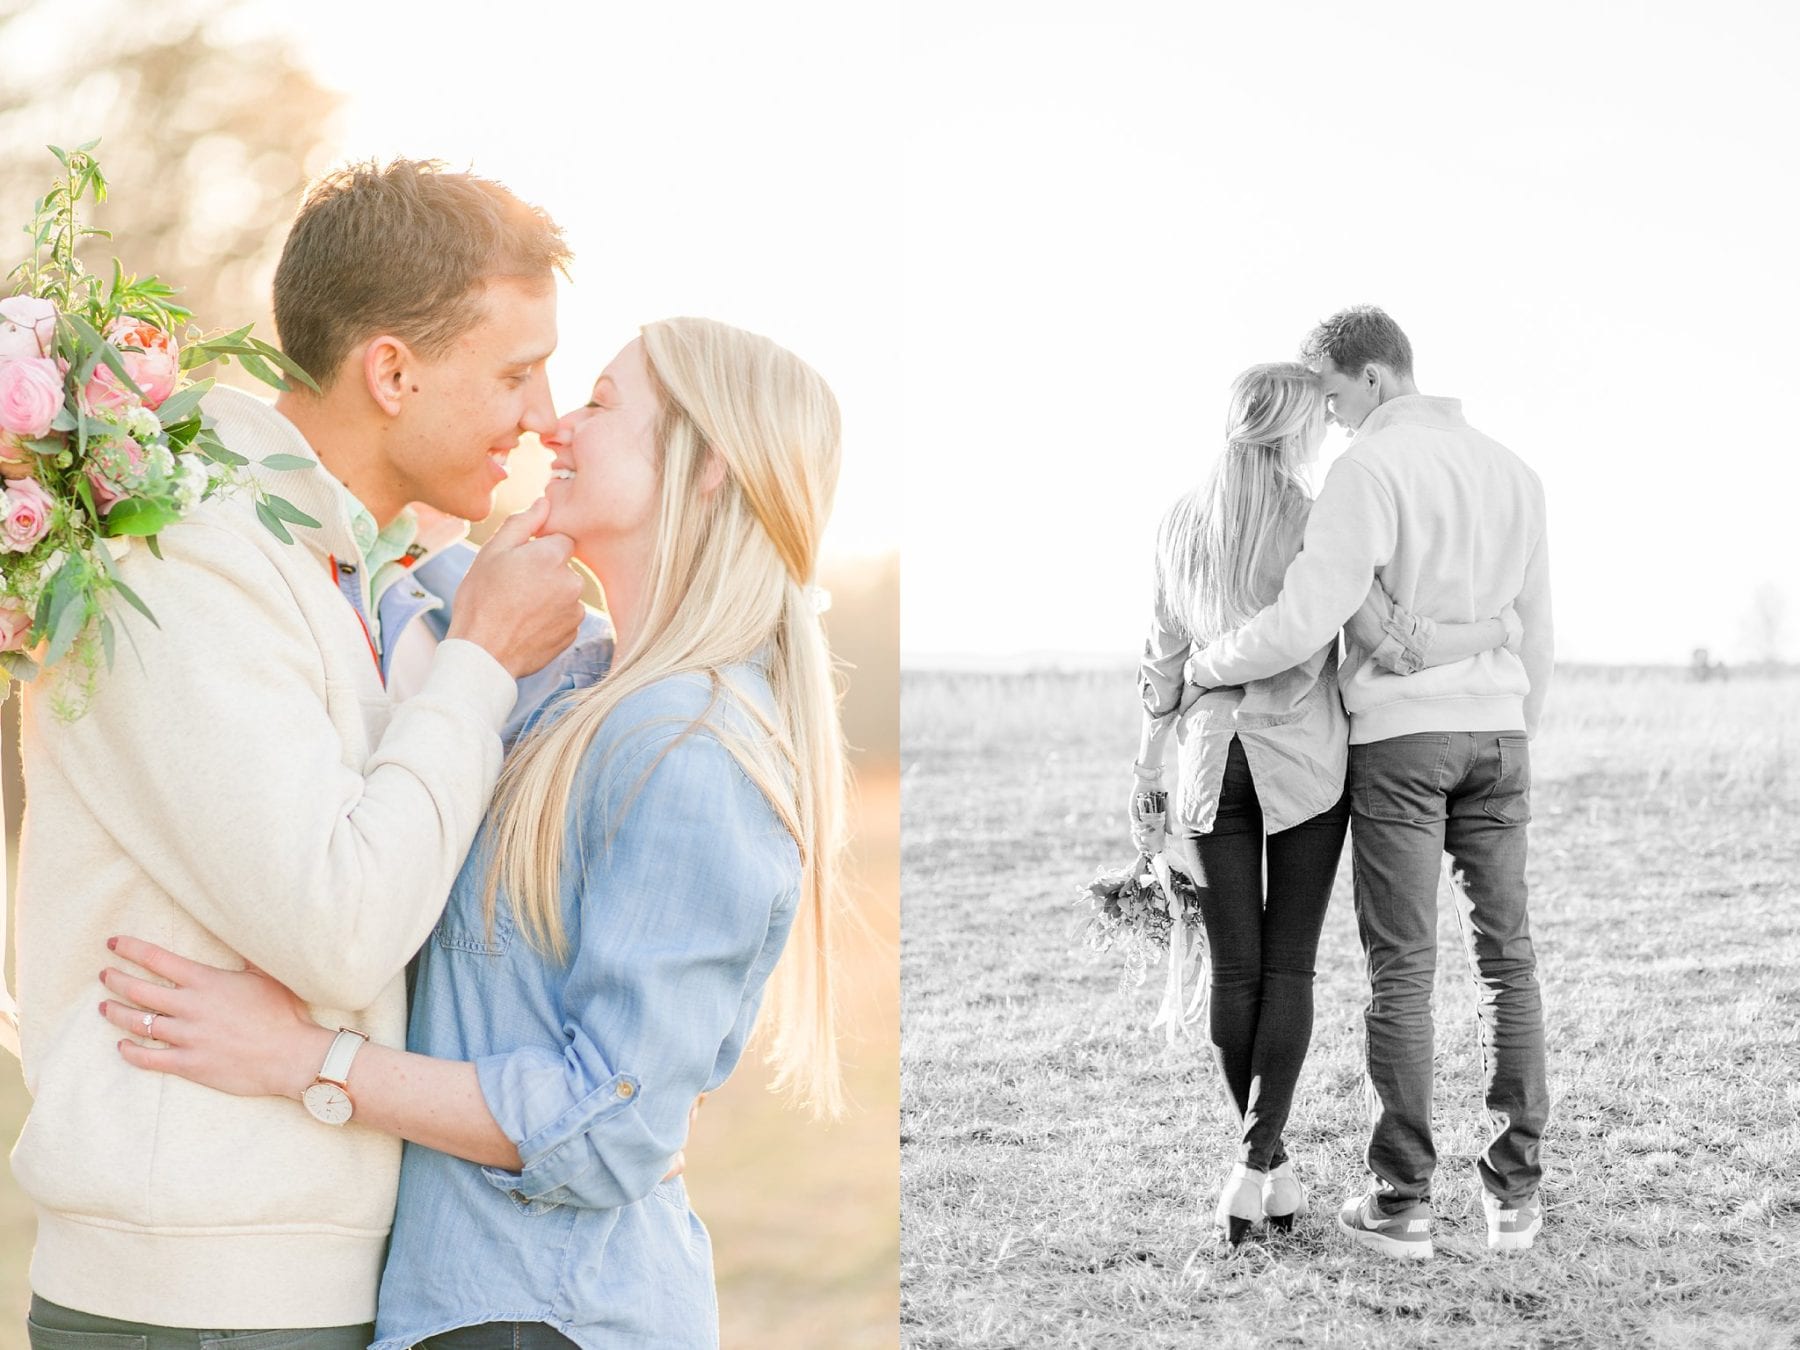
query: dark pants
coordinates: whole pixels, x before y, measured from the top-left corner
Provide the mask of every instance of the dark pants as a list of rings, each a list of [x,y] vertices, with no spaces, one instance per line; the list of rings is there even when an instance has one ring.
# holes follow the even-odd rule
[[[1528,741],[1522,732],[1500,733],[1420,733],[1350,747],[1356,910],[1373,995],[1365,1018],[1373,1126],[1367,1156],[1383,1210],[1394,1213],[1415,1201],[1428,1200],[1436,1159],[1431,1130],[1434,1053],[1431,1005],[1437,954],[1437,897],[1441,855],[1451,855],[1454,903],[1477,987],[1485,1101],[1494,1130],[1477,1163],[1484,1188],[1505,1203],[1532,1197],[1540,1181],[1539,1140],[1548,1112],[1542,1007],[1527,919],[1526,866],[1530,776]]]
[[[1265,839],[1263,815],[1242,743],[1235,737],[1231,740],[1213,831],[1195,839],[1201,874],[1198,881],[1211,973],[1209,1029],[1218,1064],[1240,1124],[1239,1161],[1258,1171],[1286,1161],[1282,1138],[1312,1029],[1314,967],[1319,939],[1347,827],[1348,801]],[[1264,853],[1267,857],[1267,895],[1264,891]]]
[[[261,1330],[206,1330],[165,1327],[128,1322],[72,1310],[33,1295],[28,1312],[28,1339],[32,1350],[365,1350],[375,1337],[373,1324],[320,1328]]]
[[[414,1350],[568,1350],[577,1344],[543,1322],[495,1322],[460,1328],[431,1337],[420,1343]]]

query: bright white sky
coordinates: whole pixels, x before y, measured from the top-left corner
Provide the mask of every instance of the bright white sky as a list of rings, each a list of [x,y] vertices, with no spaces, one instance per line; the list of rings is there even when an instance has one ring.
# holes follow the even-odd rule
[[[1110,653],[1128,661],[1141,646],[1155,520],[1202,473],[1219,439],[1230,378],[1255,361],[1290,359],[1312,322],[1347,303],[1380,303],[1409,331],[1422,390],[1462,398],[1469,420],[1525,456],[1549,494],[1559,655],[1584,661],[1684,660],[1696,644],[1735,657],[1753,586],[1777,583],[1788,598],[1788,656],[1800,658],[1800,593],[1791,551],[1800,474],[1793,447],[1794,353],[1786,322],[1800,311],[1800,271],[1794,264],[1799,7],[1789,5],[1328,3],[1113,5],[966,5],[959,20],[924,28],[907,110],[904,357],[906,432],[903,664],[927,664],[943,654]]]
[[[1800,582],[1789,553],[1800,463],[1789,446],[1796,389],[1786,318],[1800,313],[1795,247],[1800,6],[1739,0],[1448,5],[1425,0],[1180,3],[1017,0],[851,5],[815,1],[477,4],[266,3],[249,20],[291,32],[327,82],[349,92],[338,156],[433,155],[500,179],[562,220],[577,253],[551,383],[566,407],[645,319],[702,312],[776,337],[827,375],[846,410],[846,467],[828,552],[868,554],[903,545],[903,660],[1050,652],[1130,659],[1141,643],[1154,522],[1215,453],[1229,380],[1249,363],[1291,357],[1311,323],[1349,302],[1381,303],[1411,334],[1422,389],[1461,398],[1469,418],[1532,462],[1549,490],[1559,654],[1575,660],[1679,661],[1700,644],[1732,660],[1749,655],[1747,616],[1757,587],[1775,587],[1787,602],[1787,656],[1800,658]]]
[[[561,344],[548,369],[559,409],[584,400],[598,372],[644,321],[685,314],[710,316],[772,337],[813,365],[832,384],[846,419],[844,471],[825,551],[838,556],[878,554],[899,547],[900,429],[890,410],[899,357],[901,185],[893,100],[881,85],[894,76],[874,28],[846,25],[821,5],[774,23],[746,18],[757,6],[565,4],[371,4],[366,0],[312,0],[307,5],[269,4],[261,21],[291,32],[324,82],[349,94],[335,158],[435,157],[501,181],[557,218],[574,249],[573,282],[559,298]]]

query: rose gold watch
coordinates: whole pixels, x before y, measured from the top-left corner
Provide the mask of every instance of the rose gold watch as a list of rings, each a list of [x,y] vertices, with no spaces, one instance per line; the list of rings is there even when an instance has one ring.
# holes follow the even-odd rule
[[[302,1101],[309,1113],[325,1124],[339,1126],[350,1120],[353,1114],[353,1104],[347,1090],[347,1080],[354,1057],[368,1038],[366,1034],[345,1028],[340,1028],[313,1083],[302,1093]]]

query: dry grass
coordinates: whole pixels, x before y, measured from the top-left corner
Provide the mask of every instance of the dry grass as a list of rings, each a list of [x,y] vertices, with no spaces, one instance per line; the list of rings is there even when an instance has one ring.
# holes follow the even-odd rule
[[[1334,1201],[1364,1184],[1361,1013],[1366,994],[1344,867],[1321,949],[1315,1035],[1287,1141],[1319,1207],[1288,1239],[1226,1253],[1209,1234],[1206,1217],[1228,1163],[1228,1110],[1201,1042],[1170,1051],[1144,1030],[1158,991],[1119,992],[1113,963],[1071,946],[1073,887],[1129,848],[1122,814],[1137,714],[1130,672],[1051,677],[908,674],[902,695],[903,787],[902,1328],[908,1346],[1726,1347],[1800,1345],[1800,880],[1800,684],[1564,681],[1537,747],[1531,900],[1548,1011],[1553,1119],[1545,1141],[1547,1229],[1535,1251],[1506,1260],[1488,1255],[1472,1162],[1483,1132],[1472,992],[1446,905],[1438,996],[1438,1259],[1408,1269],[1339,1242],[1328,1214]]]
[[[859,776],[859,831],[854,860],[868,930],[850,934],[843,949],[845,1048],[854,1112],[828,1128],[785,1108],[763,1088],[767,1075],[749,1061],[704,1107],[688,1157],[687,1181],[694,1205],[712,1232],[720,1296],[722,1343],[734,1350],[867,1350],[895,1344],[898,1303],[897,1053],[898,785],[892,768],[866,767]],[[33,1220],[29,1206],[5,1170],[0,1168],[0,1350],[22,1350]],[[15,1138],[28,1103],[15,1060],[0,1054],[0,1136]]]

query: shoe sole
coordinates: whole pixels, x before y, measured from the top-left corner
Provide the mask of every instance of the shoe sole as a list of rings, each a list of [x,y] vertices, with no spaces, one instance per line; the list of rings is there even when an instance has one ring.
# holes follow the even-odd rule
[[[1349,1224],[1340,1216],[1337,1221],[1340,1229],[1355,1240],[1377,1252],[1391,1258],[1406,1260],[1419,1260],[1430,1259],[1434,1254],[1434,1248],[1429,1237],[1424,1242],[1399,1240]]]
[[[1535,1239],[1541,1230],[1542,1222],[1541,1218],[1532,1223],[1527,1229],[1510,1233],[1489,1232],[1488,1239],[1489,1250],[1501,1252],[1516,1252],[1530,1249],[1534,1244]]]

